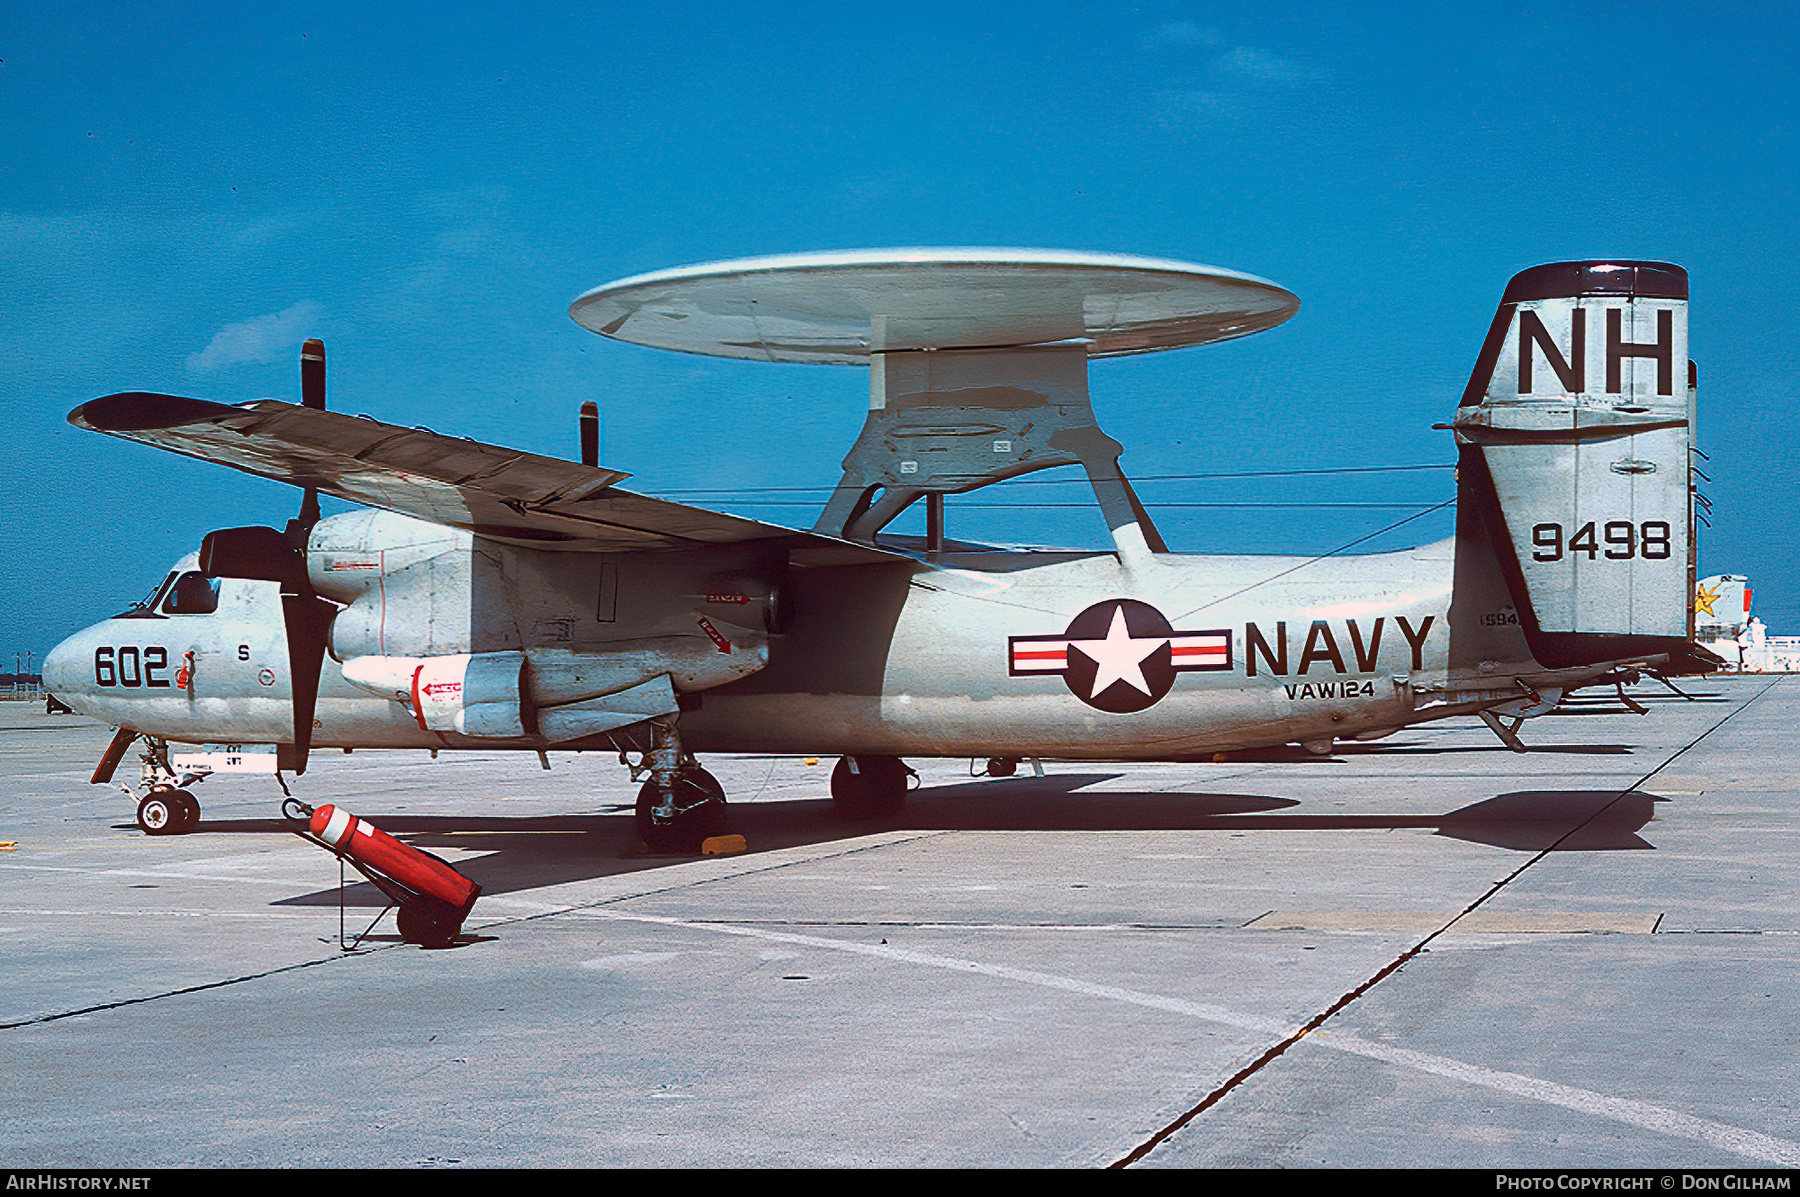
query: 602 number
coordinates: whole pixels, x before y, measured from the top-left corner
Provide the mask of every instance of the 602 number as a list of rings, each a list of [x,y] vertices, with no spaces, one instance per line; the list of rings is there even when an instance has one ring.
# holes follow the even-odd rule
[[[1671,555],[1671,525],[1664,521],[1647,521],[1640,524],[1619,520],[1597,525],[1591,521],[1582,525],[1572,536],[1566,536],[1564,526],[1559,523],[1539,523],[1532,527],[1533,560],[1544,562],[1557,561],[1583,552],[1590,561],[1602,555],[1607,559],[1624,560],[1636,557],[1647,560],[1667,560]]]
[[[169,688],[172,682],[164,674],[168,667],[167,649],[162,646],[124,646],[120,647],[102,646],[95,649],[94,668],[96,684],[103,687],[120,686],[128,688],[148,687],[153,688]]]

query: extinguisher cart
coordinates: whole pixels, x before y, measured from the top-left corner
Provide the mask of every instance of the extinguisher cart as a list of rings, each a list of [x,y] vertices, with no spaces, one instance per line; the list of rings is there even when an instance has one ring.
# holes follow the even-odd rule
[[[404,843],[341,808],[330,805],[314,808],[290,796],[281,809],[297,835],[329,851],[340,861],[340,944],[346,951],[357,948],[389,910],[397,908],[396,923],[404,941],[431,948],[452,947],[482,889],[440,858]],[[343,901],[343,865],[355,868],[386,896],[390,903],[353,942],[345,943]]]

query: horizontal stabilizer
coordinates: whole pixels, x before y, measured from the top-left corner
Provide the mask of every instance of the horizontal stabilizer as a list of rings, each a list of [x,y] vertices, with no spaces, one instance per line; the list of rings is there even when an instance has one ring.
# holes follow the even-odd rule
[[[236,406],[174,396],[132,391],[96,399],[69,413],[69,423],[86,428],[487,537],[544,548],[602,552],[682,548],[756,541],[788,547],[796,564],[846,564],[899,558],[871,547],[618,490],[613,486],[629,474],[269,399]]]

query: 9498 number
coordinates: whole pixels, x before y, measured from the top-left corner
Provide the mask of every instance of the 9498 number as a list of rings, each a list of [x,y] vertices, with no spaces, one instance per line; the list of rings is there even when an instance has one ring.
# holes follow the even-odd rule
[[[1532,527],[1533,560],[1542,562],[1559,561],[1565,557],[1583,553],[1591,560],[1603,555],[1606,559],[1621,560],[1636,558],[1648,560],[1667,560],[1671,555],[1671,526],[1666,521],[1647,521],[1640,524],[1619,520],[1597,525],[1590,520],[1568,537],[1561,523],[1539,523]]]

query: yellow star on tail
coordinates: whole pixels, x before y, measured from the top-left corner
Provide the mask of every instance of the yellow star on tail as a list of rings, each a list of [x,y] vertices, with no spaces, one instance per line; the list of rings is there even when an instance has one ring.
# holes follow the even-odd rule
[[[1713,605],[1720,596],[1719,590],[1710,591],[1703,585],[1699,585],[1697,589],[1694,607],[1695,614],[1703,614],[1716,617]]]

